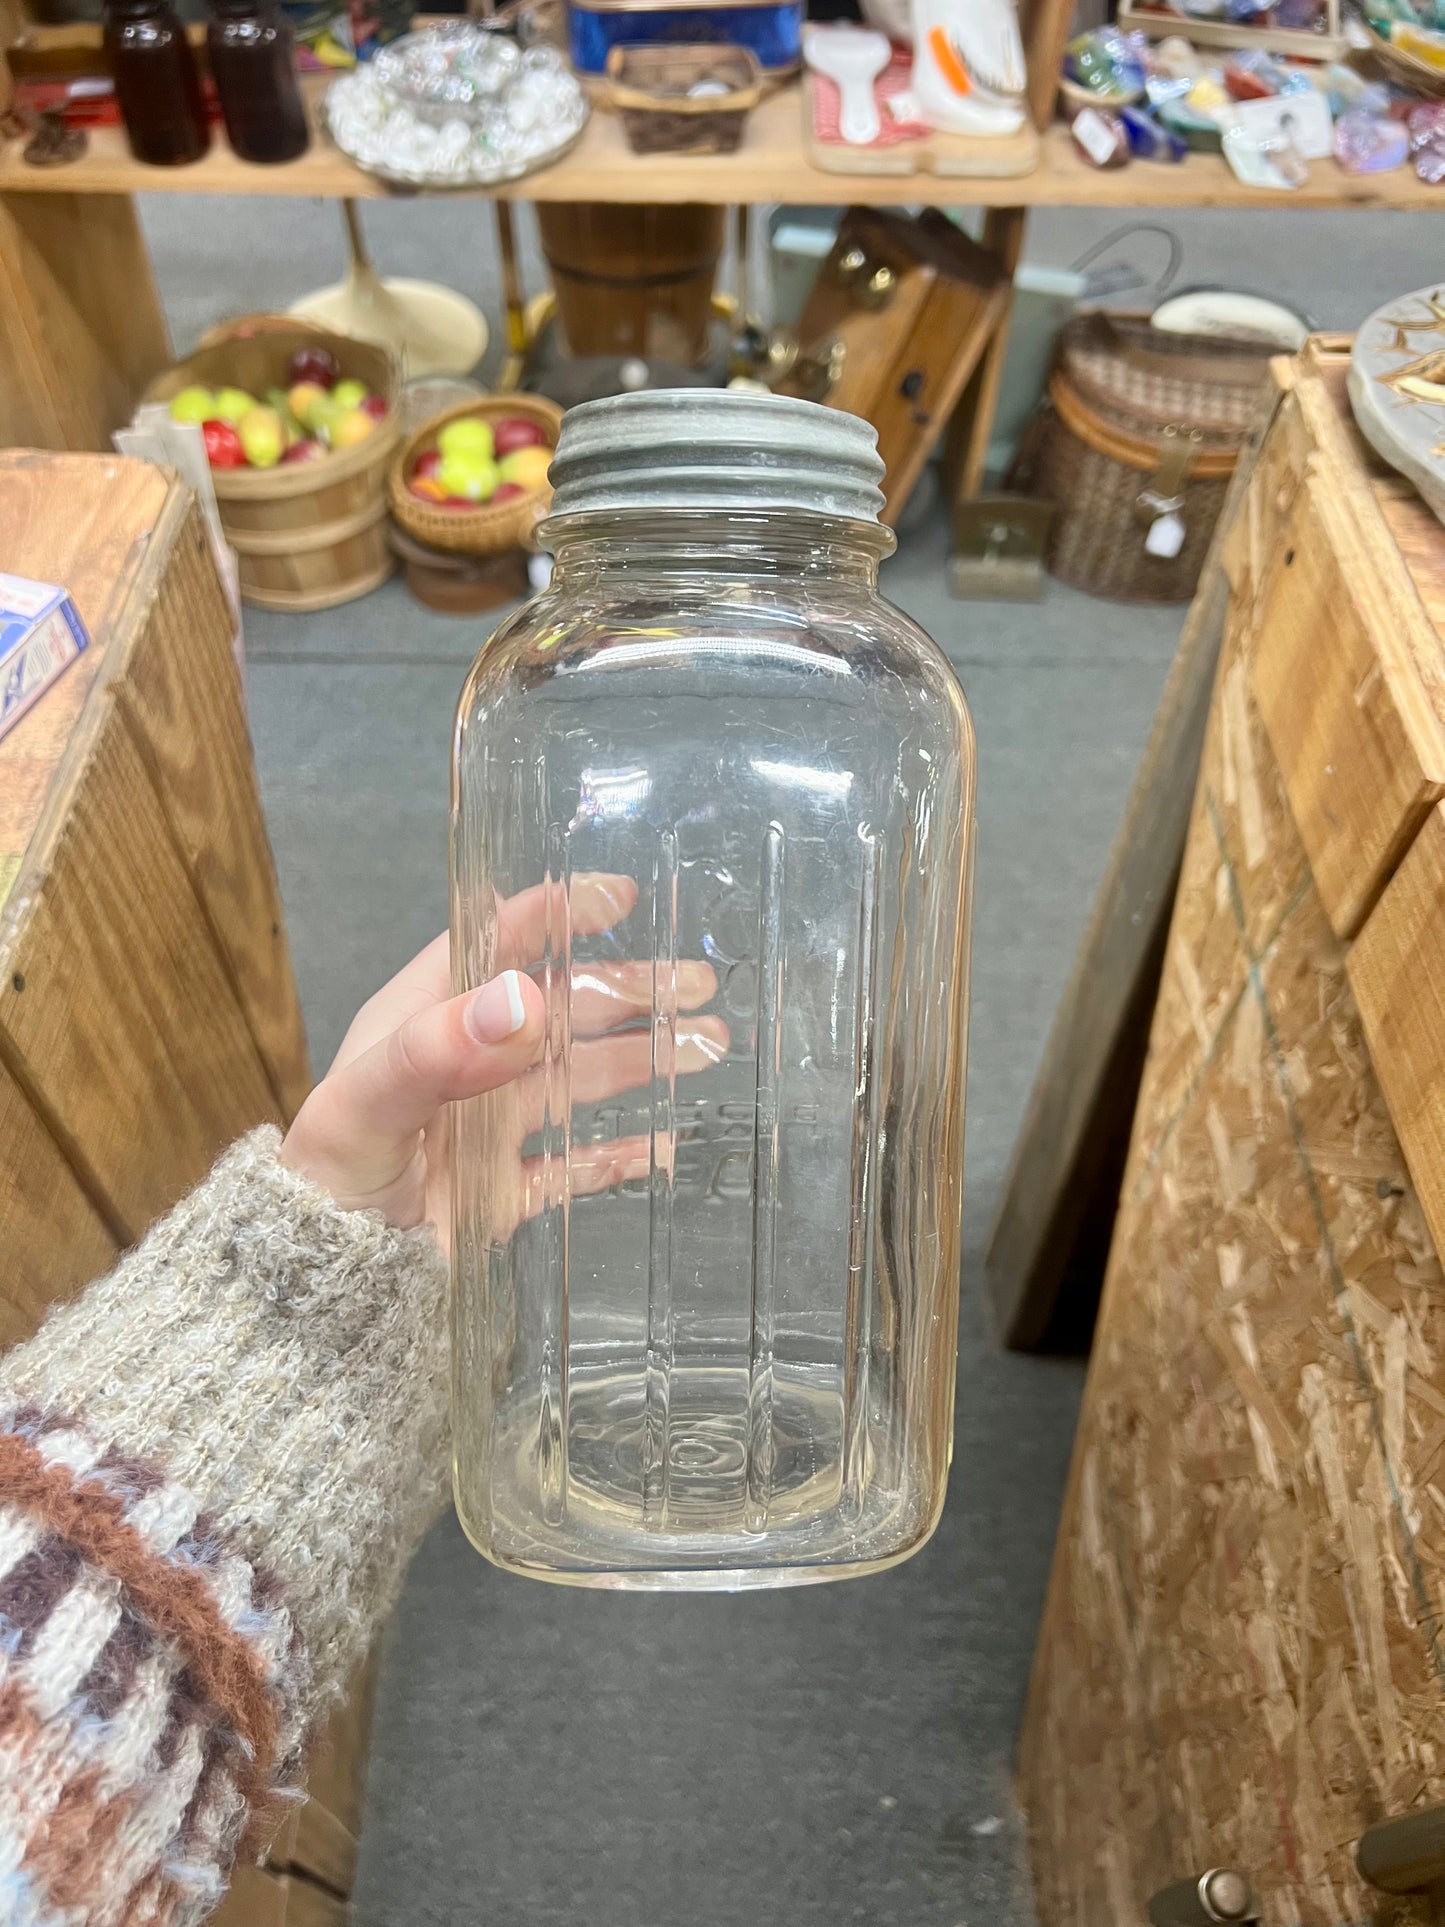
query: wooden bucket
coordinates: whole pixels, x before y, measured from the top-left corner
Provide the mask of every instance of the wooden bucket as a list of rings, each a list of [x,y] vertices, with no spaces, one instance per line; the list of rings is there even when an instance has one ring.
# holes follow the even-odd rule
[[[320,343],[334,353],[344,378],[358,378],[387,399],[391,413],[362,444],[309,462],[266,469],[216,469],[212,476],[225,535],[237,554],[242,599],[258,607],[303,612],[331,607],[364,595],[388,578],[396,566],[386,533],[386,470],[400,439],[400,370],[388,351],[286,317],[256,316],[235,324],[159,377],[147,392],[147,400],[167,401],[183,387],[234,385],[262,398],[268,389],[286,386],[291,357],[296,348]]]
[[[694,204],[669,206],[539,202],[536,207],[541,243],[554,282],[559,318],[573,356],[633,355],[695,366],[707,359],[712,292],[725,235],[726,209]]]

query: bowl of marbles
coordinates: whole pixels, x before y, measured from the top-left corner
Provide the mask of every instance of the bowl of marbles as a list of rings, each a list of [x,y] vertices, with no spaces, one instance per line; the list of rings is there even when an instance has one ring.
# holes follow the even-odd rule
[[[365,171],[399,185],[419,187],[474,186],[516,179],[557,159],[577,140],[588,118],[588,105],[580,85],[556,49],[543,44],[522,49],[505,33],[462,21],[411,33],[381,50],[371,62],[335,79],[325,95],[325,118],[334,142]]]

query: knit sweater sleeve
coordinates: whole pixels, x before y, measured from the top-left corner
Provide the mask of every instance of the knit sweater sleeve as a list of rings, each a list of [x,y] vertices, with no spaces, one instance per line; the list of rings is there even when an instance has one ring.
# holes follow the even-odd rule
[[[440,1494],[444,1445],[444,1263],[430,1232],[396,1233],[371,1214],[348,1213],[278,1162],[278,1133],[264,1129],[241,1141],[135,1251],[0,1363],[0,1921],[76,1927],[191,1927],[216,1904],[238,1850],[253,1848],[303,1781],[307,1739],[332,1705],[397,1589],[407,1559]]]

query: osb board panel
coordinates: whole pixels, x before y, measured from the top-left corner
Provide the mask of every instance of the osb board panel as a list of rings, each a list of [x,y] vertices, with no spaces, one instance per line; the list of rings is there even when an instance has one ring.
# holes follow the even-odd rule
[[[1376,1081],[1336,940],[1314,888],[1247,685],[1236,622],[1224,656],[1044,1622],[1022,1746],[1022,1790],[1030,1813],[1037,1905],[1048,1927],[1142,1924],[1147,1895],[1179,1874],[1226,1862],[1250,1869],[1274,1927],[1358,1920],[1373,1910],[1350,1859],[1362,1828],[1391,1810],[1445,1798],[1445,1662],[1438,1635],[1445,1564],[1445,1281]],[[1245,820],[1259,810],[1252,855]],[[1240,777],[1245,748],[1256,792]]]
[[[1445,805],[1435,806],[1351,950],[1347,967],[1375,1066],[1437,1249],[1445,1251]]]

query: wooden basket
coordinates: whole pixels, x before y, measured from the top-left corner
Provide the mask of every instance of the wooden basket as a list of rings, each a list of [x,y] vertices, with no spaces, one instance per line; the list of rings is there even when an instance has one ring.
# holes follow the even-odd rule
[[[747,116],[762,97],[763,79],[759,63],[749,49],[722,44],[653,44],[615,45],[607,56],[608,104],[620,113],[633,152],[718,153],[735,151],[740,143]],[[693,97],[690,89],[700,83],[721,84],[727,92]]]
[[[1025,437],[1011,480],[1013,487],[1058,506],[1045,561],[1052,575],[1085,592],[1127,601],[1174,602],[1191,598],[1239,455],[1254,430],[1268,396],[1269,349],[1257,343],[1165,334],[1140,317],[1091,315],[1072,321],[1064,331],[1050,380],[1048,398]],[[1166,450],[1182,432],[1193,450],[1178,491],[1185,541],[1173,558],[1150,554],[1144,544],[1153,515],[1140,499],[1161,474]]]
[[[556,404],[540,396],[516,393],[465,401],[430,418],[405,441],[392,460],[387,477],[391,512],[402,528],[428,547],[478,556],[525,545],[550,502],[551,490],[547,484],[500,504],[481,503],[470,509],[450,508],[419,499],[408,490],[406,481],[420,455],[436,447],[439,431],[453,420],[475,416],[493,423],[507,417],[521,417],[540,427],[550,448],[555,449],[563,412]]]
[[[238,556],[241,596],[255,606],[300,612],[329,608],[368,593],[391,575],[396,564],[386,539],[386,468],[400,436],[400,369],[387,350],[280,316],[260,315],[238,321],[156,379],[145,399],[166,402],[184,387],[234,385],[262,398],[268,389],[287,386],[291,355],[301,346],[325,345],[336,358],[343,378],[357,378],[388,401],[390,412],[362,444],[308,462],[265,469],[214,469],[212,477],[225,536]]]
[[[1370,39],[1368,54],[1379,66],[1389,79],[1397,82],[1413,94],[1422,95],[1437,101],[1445,98],[1445,72],[1405,49],[1396,46],[1367,23]]]

